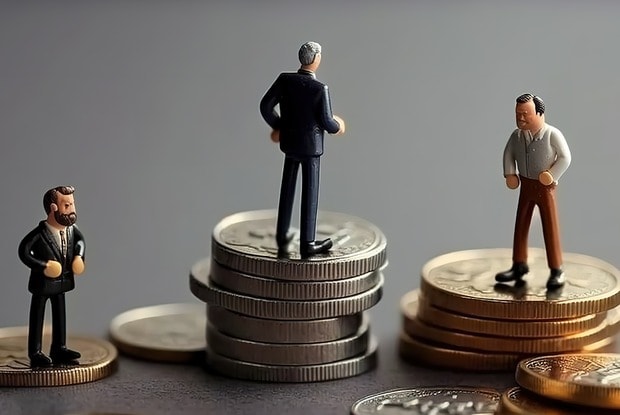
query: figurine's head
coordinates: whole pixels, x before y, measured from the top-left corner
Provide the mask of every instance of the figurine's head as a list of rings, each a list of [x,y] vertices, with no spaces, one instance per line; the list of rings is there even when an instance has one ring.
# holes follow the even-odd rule
[[[545,106],[543,101],[540,97],[527,93],[516,98],[516,106],[515,111],[517,127],[522,130],[528,130],[532,133],[535,133],[541,129],[545,122],[544,111],[545,113]]]
[[[73,194],[75,190],[73,186],[59,186],[48,190],[44,195],[43,202],[45,211],[48,216],[47,222],[51,225],[60,228],[73,225],[77,219]]]
[[[299,60],[301,64],[303,69],[313,72],[317,70],[320,64],[321,60],[321,45],[315,42],[307,42],[302,45],[299,50],[298,54]]]

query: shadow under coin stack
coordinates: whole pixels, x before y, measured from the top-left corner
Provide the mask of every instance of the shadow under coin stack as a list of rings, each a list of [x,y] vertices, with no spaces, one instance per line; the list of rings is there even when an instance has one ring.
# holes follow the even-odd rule
[[[588,353],[613,349],[615,336],[620,328],[620,273],[614,266],[595,258],[576,254],[564,254],[565,286],[557,290],[546,290],[548,272],[545,251],[541,249],[529,249],[530,271],[520,284],[499,284],[495,282],[495,274],[511,265],[511,249],[489,249],[456,252],[434,258],[423,267],[421,289],[407,293],[401,300],[403,323],[399,346],[401,356],[406,359],[437,367],[478,371],[513,371],[521,359],[534,356],[563,353]]]
[[[206,258],[193,265],[190,277],[190,288],[194,295],[207,303],[207,364],[224,375],[245,379],[276,382],[303,382],[322,381],[354,376],[372,369],[376,364],[377,341],[370,335],[368,318],[364,311],[375,305],[381,298],[384,278],[381,271],[386,262],[386,238],[378,228],[362,219],[339,213],[319,212],[316,239],[331,238],[335,244],[329,252],[306,259],[300,258],[298,243],[293,241],[286,256],[279,255],[275,239],[276,210],[266,210],[239,213],[225,218],[214,228],[212,240],[212,259]]]

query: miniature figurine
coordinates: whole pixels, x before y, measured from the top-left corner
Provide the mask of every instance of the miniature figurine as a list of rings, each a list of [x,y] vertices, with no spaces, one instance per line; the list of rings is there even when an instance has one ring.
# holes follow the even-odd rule
[[[547,282],[547,289],[555,289],[564,285],[565,277],[562,267],[562,254],[558,218],[555,197],[555,190],[558,180],[567,169],[571,161],[570,150],[563,135],[557,128],[545,123],[545,105],[540,97],[530,94],[523,94],[517,98],[515,111],[517,128],[511,135],[505,148],[503,158],[504,172],[507,188],[514,189],[521,186],[516,217],[513,246],[513,264],[510,270],[496,274],[496,282],[520,281],[529,270],[527,263],[527,242],[533,209],[537,205],[540,211],[548,265],[550,269],[550,275]]]
[[[315,241],[319,188],[320,157],[323,153],[324,130],[331,134],[343,134],[345,130],[345,123],[340,117],[333,115],[327,86],[316,79],[315,73],[321,63],[321,46],[314,42],[307,42],[300,47],[299,54],[301,68],[295,73],[282,73],[262,98],[259,108],[264,119],[273,129],[271,136],[272,141],[280,143],[280,148],[285,155],[277,219],[276,239],[280,253],[285,251],[293,236],[289,231],[297,177],[300,164],[302,168],[302,184],[300,234],[300,254],[304,257],[326,252],[332,247],[332,242],[329,238],[321,241]],[[279,114],[274,110],[279,103]]]
[[[75,285],[74,275],[82,274],[84,270],[85,241],[82,234],[74,224],[77,218],[74,201],[74,188],[70,186],[59,186],[49,190],[44,194],[43,203],[47,219],[40,222],[38,226],[24,237],[18,248],[19,257],[31,270],[28,288],[32,295],[29,318],[28,351],[31,368],[50,367],[52,364],[73,363],[81,356],[79,352],[66,348],[66,318],[64,293],[73,289]],[[46,301],[50,299],[52,310],[52,339],[50,357],[42,353],[42,333]]]

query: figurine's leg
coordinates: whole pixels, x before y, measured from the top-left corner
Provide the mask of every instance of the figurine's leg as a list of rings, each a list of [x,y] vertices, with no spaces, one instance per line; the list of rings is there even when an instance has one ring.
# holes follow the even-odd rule
[[[45,305],[48,297],[32,294],[29,318],[28,345],[28,355],[30,359],[31,367],[47,367],[51,365],[51,360],[41,352],[42,344],[42,334],[44,317]]]
[[[302,256],[306,257],[312,255],[328,251],[332,246],[332,242],[329,238],[321,241],[315,241],[318,204],[320,171],[320,157],[310,157],[302,161],[302,187],[300,237],[301,242],[300,247]]]
[[[50,354],[54,363],[65,363],[73,361],[81,356],[79,352],[71,350],[66,347],[66,313],[64,292],[60,294],[50,297],[52,308],[52,320],[53,324],[52,331],[52,341]]]
[[[562,270],[562,253],[556,201],[555,200],[555,185],[543,187],[539,192],[541,200],[538,207],[540,211],[548,265],[550,269],[550,275],[546,286],[551,289],[563,286],[565,282],[565,276]]]
[[[282,249],[290,242],[289,230],[291,221],[292,209],[294,201],[296,183],[299,166],[299,160],[294,159],[289,157],[285,157],[283,170],[277,219],[276,236],[276,240],[279,248]]]

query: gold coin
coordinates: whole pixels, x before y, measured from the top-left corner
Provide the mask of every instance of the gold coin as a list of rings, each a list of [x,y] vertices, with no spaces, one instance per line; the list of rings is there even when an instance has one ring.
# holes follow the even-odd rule
[[[204,355],[206,347],[205,333],[206,327],[206,308],[204,304],[168,304],[145,307],[129,310],[115,317],[110,324],[110,337],[121,352],[141,359],[168,362],[187,362]]]
[[[608,415],[617,414],[617,411],[610,410],[596,409],[590,407],[570,405],[535,395],[519,387],[513,387],[503,393],[496,414],[497,415],[591,415],[594,413],[597,415]]]
[[[82,356],[78,359],[79,365],[61,365],[48,368],[31,369],[27,349],[28,327],[23,327],[0,328],[0,386],[21,387],[54,386],[68,385],[91,382],[108,376],[115,372],[117,365],[117,349],[107,341],[101,339],[71,335],[67,337],[67,346],[80,352]],[[44,350],[49,348],[51,337],[49,329],[44,329],[43,342]]]
[[[546,290],[546,283],[549,273],[544,249],[533,248],[529,250],[529,272],[524,278],[525,284],[518,285],[508,284],[496,284],[495,274],[511,267],[512,249],[495,249],[475,250],[455,252],[437,257],[426,263],[422,269],[421,293],[434,306],[468,315],[498,319],[557,319],[572,318],[603,312],[620,305],[620,272],[613,266],[599,259],[583,255],[564,253],[564,268],[566,275],[566,285],[560,290]]]
[[[404,319],[405,326],[409,326],[415,315],[414,310],[416,306],[411,303],[418,301],[417,318],[425,323],[447,329],[486,335],[530,338],[539,337],[549,337],[564,336],[595,328],[605,321],[606,313],[592,314],[572,319],[550,320],[528,320],[526,324],[521,320],[511,320],[480,318],[457,313],[441,309],[431,305],[425,298],[419,295],[419,290],[415,290],[403,295],[401,302],[401,309]]]
[[[405,331],[412,336],[456,347],[495,352],[527,354],[535,354],[567,352],[581,349],[590,344],[615,335],[620,327],[620,310],[616,308],[609,311],[606,320],[597,327],[583,332],[567,336],[532,338],[518,338],[491,336],[472,334],[439,328],[425,323],[416,318],[406,320]]]
[[[462,349],[421,339],[416,338],[402,331],[399,340],[399,354],[406,360],[425,365],[434,367],[481,372],[513,371],[520,360],[531,356],[513,353],[499,353]],[[612,350],[616,347],[613,336],[586,346],[579,352],[588,353]]]
[[[515,377],[518,384],[525,389],[540,395],[570,403],[603,408],[620,409],[620,354],[611,353],[609,354],[570,354],[538,357],[526,359],[519,363]]]

